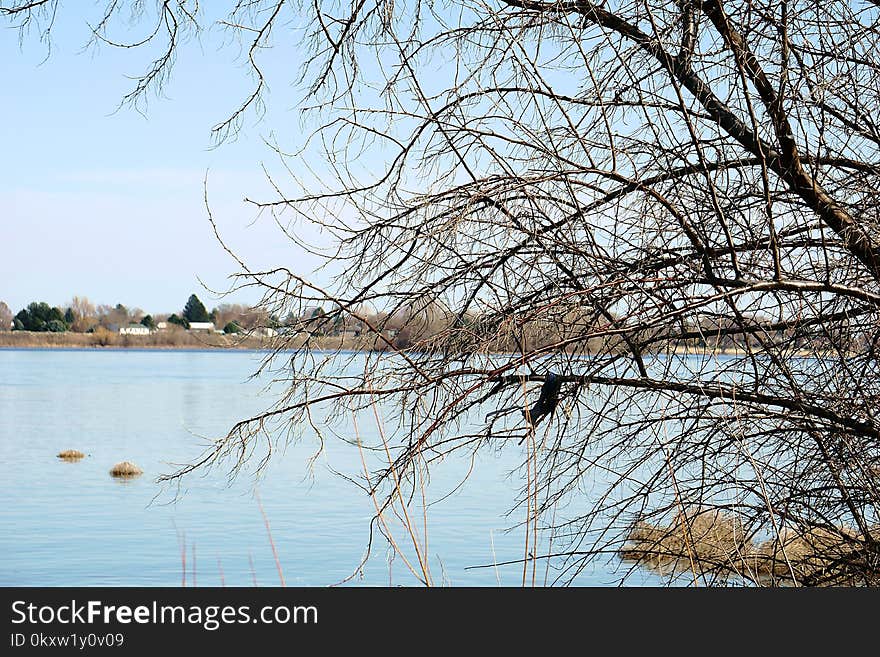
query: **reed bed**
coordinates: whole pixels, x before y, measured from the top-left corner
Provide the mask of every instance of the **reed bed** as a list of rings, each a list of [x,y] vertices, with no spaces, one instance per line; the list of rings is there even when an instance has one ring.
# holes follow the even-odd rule
[[[879,585],[880,581],[864,581],[864,561],[871,552],[867,543],[880,541],[880,526],[870,529],[867,539],[851,528],[812,528],[801,530],[790,527],[780,527],[778,535],[758,543],[750,536],[741,520],[733,514],[715,510],[693,510],[678,514],[669,525],[664,527],[643,522],[635,523],[618,555],[625,562],[637,564],[662,575],[691,572],[695,577],[709,574],[724,580],[743,580],[761,584],[830,586]]]

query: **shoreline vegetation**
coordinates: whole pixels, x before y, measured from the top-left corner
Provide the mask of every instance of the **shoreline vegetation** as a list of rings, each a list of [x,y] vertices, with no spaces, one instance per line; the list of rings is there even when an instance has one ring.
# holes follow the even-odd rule
[[[108,348],[115,349],[246,350],[267,350],[279,347],[279,340],[286,340],[288,348],[302,348],[307,341],[310,349],[316,350],[373,351],[384,349],[376,341],[364,337],[338,336],[299,336],[295,339],[247,334],[200,333],[183,331],[158,332],[147,335],[125,335],[102,331],[91,333],[77,333],[73,332],[55,333],[24,331],[0,331],[0,348],[47,349],[69,349],[73,348],[94,349]],[[676,346],[666,353],[675,355],[734,356],[746,356],[749,352],[740,348],[723,347],[711,348],[692,346]],[[824,355],[823,351],[801,349],[791,352],[791,357],[810,358],[820,358]]]
[[[347,351],[370,352],[380,351],[479,352],[498,354],[518,353],[522,349],[540,349],[545,353],[624,354],[631,349],[630,339],[635,340],[641,352],[668,356],[747,357],[760,355],[769,345],[783,346],[786,358],[822,358],[832,355],[826,341],[805,339],[792,327],[779,326],[759,340],[750,334],[736,337],[736,327],[718,318],[703,318],[667,335],[647,327],[631,327],[624,338],[619,325],[626,324],[627,318],[612,317],[606,322],[576,311],[523,323],[512,323],[504,315],[457,312],[435,301],[427,304],[404,304],[385,312],[363,307],[346,310],[337,303],[328,311],[319,305],[298,307],[281,316],[282,312],[236,304],[222,304],[209,312],[196,294],[191,294],[180,313],[152,315],[119,304],[94,306],[86,297],[74,297],[65,310],[42,302],[33,302],[13,316],[7,305],[0,301],[0,348],[106,348],[208,350],[214,349]],[[472,344],[473,335],[491,333],[492,339],[480,345]]]
[[[0,348],[54,348],[67,349],[72,348],[95,349],[107,348],[116,349],[172,349],[191,350],[196,349],[213,350],[217,349],[232,350],[260,350],[271,349],[278,344],[278,338],[268,336],[237,334],[200,333],[181,331],[158,332],[147,335],[127,335],[101,331],[92,333],[77,333],[73,332],[55,333],[24,331],[0,331]],[[309,341],[315,349],[346,349],[363,350],[365,346],[352,338],[329,337],[313,338]]]

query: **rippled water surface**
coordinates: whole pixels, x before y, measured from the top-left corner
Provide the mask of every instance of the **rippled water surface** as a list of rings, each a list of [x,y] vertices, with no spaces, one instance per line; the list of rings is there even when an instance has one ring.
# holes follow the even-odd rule
[[[207,438],[224,434],[233,422],[268,407],[274,398],[264,390],[267,380],[249,380],[264,354],[234,351],[0,350],[0,585],[181,585],[185,574],[187,585],[278,585],[279,577],[263,517],[253,493],[255,481],[246,474],[229,483],[223,469],[187,478],[178,495],[156,483],[156,477],[199,455]],[[338,440],[328,440],[309,477],[307,463],[316,446],[313,432],[304,431],[302,439],[275,455],[258,489],[287,585],[332,585],[354,574],[364,555],[374,508],[369,496],[331,470],[357,475],[361,469],[359,450]],[[480,457],[466,485],[428,510],[428,532],[432,574],[437,582],[455,585],[518,585],[523,572],[519,566],[466,569],[522,557],[522,531],[504,532],[521,518],[505,515],[522,483],[515,471],[521,455],[513,450]],[[400,558],[391,559],[386,543],[376,537],[371,558],[350,583],[373,585],[416,584]],[[444,463],[432,479],[430,493],[433,500],[454,489],[469,463]],[[130,459],[144,469],[144,476],[123,483],[108,475],[112,464]],[[584,573],[577,584],[605,585],[617,582],[613,562]],[[63,449],[79,449],[89,456],[71,464],[55,457]],[[367,422],[359,431],[375,436],[376,428]],[[653,583],[648,576],[628,583]]]

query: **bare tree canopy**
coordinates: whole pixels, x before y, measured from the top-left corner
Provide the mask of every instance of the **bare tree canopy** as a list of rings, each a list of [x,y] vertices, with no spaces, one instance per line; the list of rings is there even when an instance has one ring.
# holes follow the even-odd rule
[[[5,302],[0,301],[0,331],[7,331],[12,329],[13,313]]]
[[[873,113],[880,104],[880,9],[874,2],[726,1],[533,1],[402,3],[366,0],[354,3],[237,3],[222,24],[244,41],[255,89],[216,131],[223,138],[260,102],[264,88],[261,50],[275,40],[299,39],[309,54],[301,72],[315,127],[309,154],[322,145],[323,162],[278,152],[292,179],[276,182],[278,197],[250,201],[285,225],[313,220],[336,237],[341,274],[332,286],[319,287],[285,266],[270,272],[241,271],[241,282],[265,289],[265,308],[280,318],[314,306],[330,309],[312,319],[315,328],[353,318],[376,338],[359,376],[331,366],[344,356],[299,350],[283,401],[268,413],[236,425],[203,459],[173,476],[216,463],[237,467],[268,444],[260,434],[275,422],[307,434],[313,408],[347,411],[376,404],[396,411],[392,464],[371,479],[370,490],[399,494],[450,453],[494,449],[520,450],[525,483],[518,500],[537,547],[524,561],[550,560],[558,583],[571,583],[592,560],[614,552],[635,563],[684,565],[696,583],[879,584],[880,441],[878,347],[880,311],[880,132]],[[131,101],[165,78],[183,26],[198,27],[195,2],[157,3],[156,39],[168,46],[132,91]],[[25,29],[47,30],[55,2],[0,2],[0,11]],[[390,320],[412,328],[406,351],[389,335]],[[275,354],[278,364],[291,361],[282,334]],[[372,321],[359,313],[364,304],[385,313]],[[106,20],[96,27],[97,39],[111,41]]]

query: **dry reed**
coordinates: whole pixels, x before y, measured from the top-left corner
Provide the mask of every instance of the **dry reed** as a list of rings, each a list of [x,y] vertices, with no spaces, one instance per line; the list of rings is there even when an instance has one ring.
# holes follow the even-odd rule
[[[78,450],[72,449],[64,450],[57,454],[57,458],[67,461],[77,461],[84,458],[85,454]]]
[[[716,510],[687,509],[677,514],[669,527],[659,527],[645,523],[637,523],[629,535],[627,543],[619,552],[624,561],[635,562],[662,573],[690,570],[695,565],[699,570],[730,569],[739,572],[746,559],[754,553],[754,547],[746,538],[742,522],[731,514]]]
[[[756,545],[748,536],[740,519],[731,514],[719,511],[692,510],[678,515],[668,527],[661,527],[642,522],[636,523],[618,554],[623,561],[637,564],[664,575],[687,571],[693,567],[704,573],[714,573],[725,579],[744,578],[760,584],[773,583],[835,586],[865,584],[857,565],[867,544],[860,534],[849,528],[812,528],[800,531],[789,527],[781,528],[778,535]],[[871,530],[872,541],[880,540],[880,527]]]
[[[863,577],[853,577],[852,566],[860,561],[859,554],[865,550],[866,542],[855,532],[846,528],[814,528],[801,532],[785,527],[778,536],[759,544],[756,551],[755,568],[758,575],[765,579],[785,580],[794,578],[799,583],[836,586],[864,584]],[[875,528],[872,540],[876,540],[880,532]]]
[[[132,477],[140,475],[144,472],[142,469],[130,461],[123,461],[113,466],[110,471],[110,474],[115,477]]]

